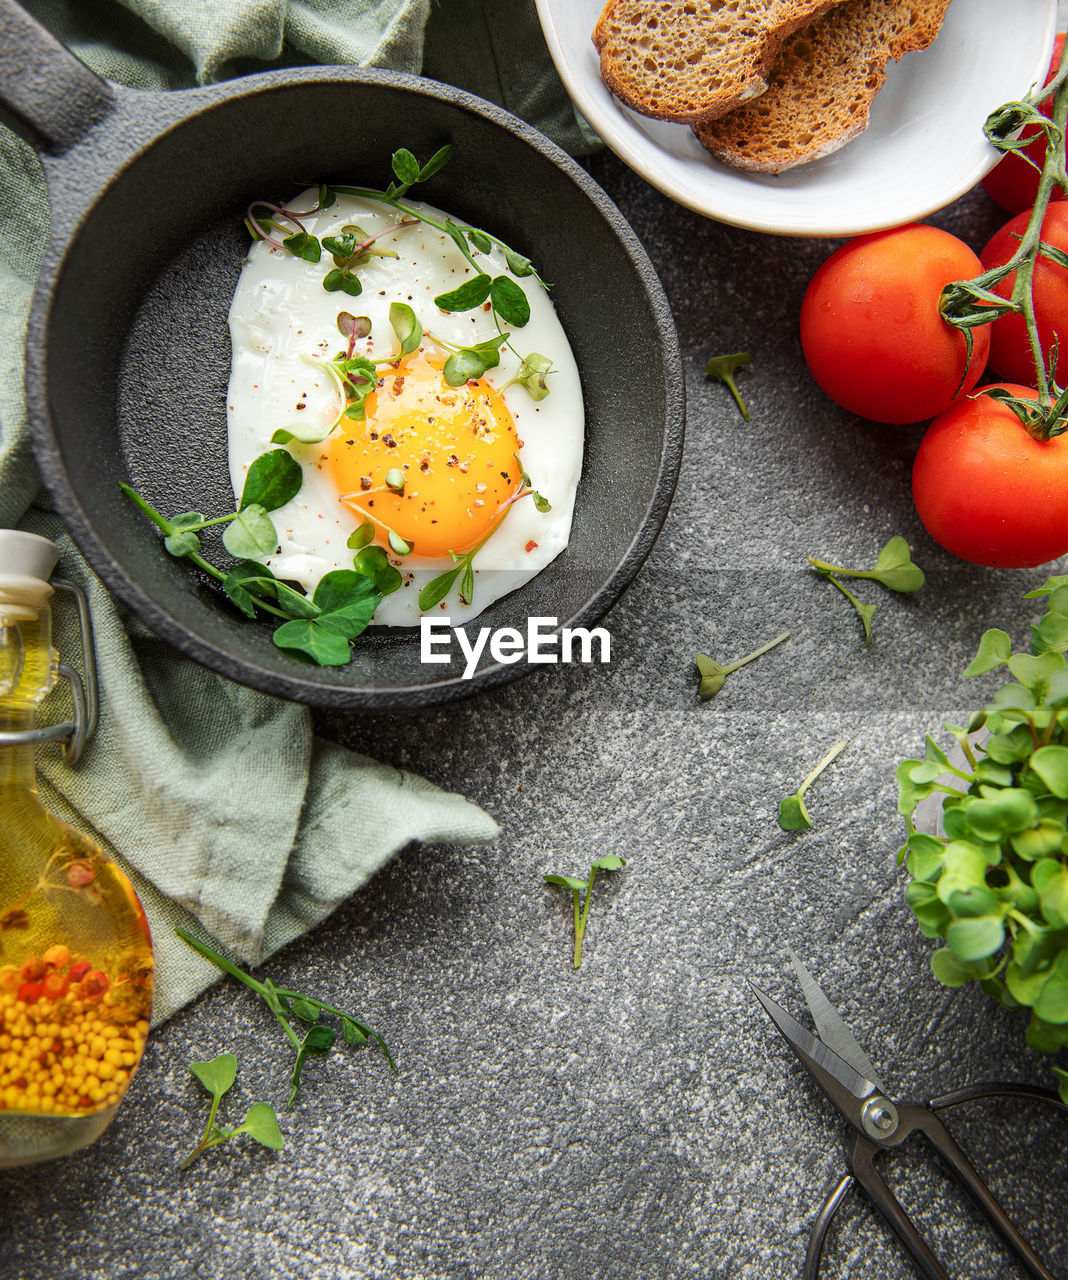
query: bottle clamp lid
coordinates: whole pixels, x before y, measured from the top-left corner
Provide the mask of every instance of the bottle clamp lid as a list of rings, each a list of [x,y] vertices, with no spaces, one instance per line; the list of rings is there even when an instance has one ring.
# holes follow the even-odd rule
[[[96,727],[98,715],[98,691],[91,621],[87,598],[79,586],[61,579],[48,580],[58,560],[58,548],[46,538],[20,530],[0,529],[0,622],[7,618],[14,622],[32,619],[38,610],[47,606],[56,587],[72,598],[77,607],[85,680],[73,669],[60,661],[56,672],[69,686],[74,708],[74,720],[26,731],[0,733],[0,744],[15,744],[57,740],[62,743],[67,764],[75,764]]]
[[[47,583],[58,559],[58,550],[52,542],[41,536],[20,530],[0,529],[0,579],[11,577],[26,577]]]

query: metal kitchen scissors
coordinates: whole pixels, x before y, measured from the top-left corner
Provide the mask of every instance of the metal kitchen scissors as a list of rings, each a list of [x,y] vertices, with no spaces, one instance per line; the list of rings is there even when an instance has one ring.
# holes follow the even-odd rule
[[[852,1127],[844,1145],[848,1173],[829,1194],[814,1225],[804,1270],[804,1280],[816,1280],[825,1236],[841,1203],[855,1183],[860,1185],[926,1280],[951,1280],[948,1274],[880,1174],[875,1161],[881,1153],[900,1148],[911,1135],[922,1134],[936,1150],[958,1182],[1029,1273],[1038,1280],[1058,1280],[1032,1250],[936,1113],[969,1100],[997,1096],[1020,1096],[1064,1105],[1055,1092],[1033,1086],[1009,1084],[979,1084],[924,1103],[896,1102],[890,1098],[869,1059],[813,977],[790,950],[790,956],[819,1035],[809,1032],[750,980],[750,985],[766,1012],[804,1066]]]

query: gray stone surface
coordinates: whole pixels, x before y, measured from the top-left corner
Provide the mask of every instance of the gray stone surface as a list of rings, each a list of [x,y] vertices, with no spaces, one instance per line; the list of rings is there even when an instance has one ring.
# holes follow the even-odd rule
[[[907,475],[919,432],[860,424],[825,400],[806,374],[795,323],[804,285],[829,245],[761,236],[713,224],[669,203],[607,155],[591,166],[637,229],[661,272],[678,318],[690,386],[688,441],[676,503],[648,566],[608,620],[616,644],[611,667],[554,669],[460,706],[406,717],[321,718],[323,733],[474,796],[499,818],[504,832],[495,848],[410,848],[326,925],[271,963],[268,973],[360,1011],[389,1036],[401,1066],[395,1079],[371,1051],[343,1051],[309,1067],[299,1106],[283,1117],[286,1151],[219,1150],[179,1177],[174,1158],[191,1144],[206,1108],[185,1063],[233,1048],[243,1064],[234,1110],[255,1097],[283,1101],[289,1057],[267,1013],[234,984],[216,989],[157,1033],[119,1118],[97,1146],[60,1164],[0,1176],[0,1275],[28,1280],[211,1277],[434,1280],[785,1280],[799,1275],[811,1219],[839,1171],[841,1127],[746,990],[749,974],[794,1008],[802,1004],[782,950],[788,938],[822,981],[899,1096],[934,1094],[980,1078],[1046,1081],[1046,1064],[1023,1047],[1021,1022],[976,992],[947,992],[930,977],[926,944],[904,906],[892,769],[946,716],[962,716],[980,691],[958,677],[985,625],[1007,624],[1022,640],[1028,615],[1020,595],[1042,575],[995,573],[953,562],[926,538],[912,510]],[[970,1106],[951,1125],[1059,1275],[1068,1272],[1066,1120],[1032,1105]],[[994,1280],[1018,1274],[921,1148],[894,1163],[893,1180],[961,1278]],[[893,532],[908,536],[930,580],[916,599],[863,592],[878,603],[875,644],[865,653],[846,602],[803,568],[809,552],[865,562]],[[853,1204],[833,1236],[823,1276],[891,1280],[913,1274],[865,1206]],[[548,870],[578,873],[607,850],[625,855],[627,870],[598,884],[581,973],[571,970],[569,904],[540,880]],[[793,641],[731,680],[714,703],[697,703],[692,654],[740,655],[787,626]],[[838,736],[850,747],[810,795],[815,831],[787,836],[774,824],[776,805]],[[708,355],[741,348],[755,356],[742,381],[754,418],[744,425],[724,389],[702,375]],[[937,219],[979,246],[1000,219],[980,194]]]

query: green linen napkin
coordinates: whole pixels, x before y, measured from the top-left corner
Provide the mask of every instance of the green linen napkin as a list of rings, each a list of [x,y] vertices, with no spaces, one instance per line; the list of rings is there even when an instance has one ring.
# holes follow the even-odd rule
[[[155,1020],[167,1018],[219,975],[173,936],[176,923],[207,932],[247,963],[254,965],[322,919],[409,841],[484,842],[497,835],[496,823],[478,807],[419,778],[314,738],[308,710],[232,684],[181,657],[121,612],[86,566],[43,499],[30,452],[22,386],[25,317],[47,228],[47,196],[33,152],[0,128],[0,525],[19,525],[58,541],[61,574],[81,584],[91,598],[103,699],[100,728],[81,765],[70,770],[49,747],[39,752],[42,795],[49,808],[94,835],[128,870],[153,925],[158,967]],[[419,71],[431,0],[126,0],[25,0],[27,8],[97,72],[132,87],[166,90],[277,65],[312,62],[385,65]],[[494,98],[551,129],[559,141],[582,154],[597,145],[553,73],[530,0],[443,0],[430,21],[432,74]],[[57,642],[67,656],[78,653],[74,626],[59,608]]]

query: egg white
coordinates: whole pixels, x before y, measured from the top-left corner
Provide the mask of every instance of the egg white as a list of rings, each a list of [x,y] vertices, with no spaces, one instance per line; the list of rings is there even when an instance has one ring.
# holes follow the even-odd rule
[[[322,289],[322,279],[334,264],[325,251],[319,264],[308,263],[263,241],[254,243],[241,273],[229,313],[232,359],[228,396],[229,465],[235,496],[240,496],[248,467],[257,456],[273,448],[272,433],[307,418],[327,427],[341,407],[338,392],[328,373],[311,367],[305,357],[332,359],[347,345],[336,327],[340,311],[370,318],[372,358],[385,359],[399,349],[387,314],[393,301],[411,305],[425,330],[455,344],[470,345],[497,335],[492,314],[482,310],[445,314],[434,305],[433,297],[455,288],[475,273],[450,238],[421,222],[375,242],[398,253],[398,259],[375,257],[357,270],[363,293],[355,297]],[[584,414],[578,369],[547,292],[532,276],[518,279],[530,303],[530,321],[521,329],[513,329],[511,341],[522,356],[536,351],[552,359],[549,395],[536,403],[519,384],[502,392],[521,441],[520,460],[533,485],[551,502],[552,512],[539,514],[530,498],[516,502],[475,558],[475,590],[473,604],[461,605],[454,590],[433,612],[463,623],[475,617],[494,600],[524,584],[567,547],[583,454]],[[303,467],[303,485],[295,499],[272,513],[280,549],[265,561],[279,578],[300,583],[309,593],[327,571],[352,567],[353,553],[345,544],[361,519],[341,502],[328,476],[316,466],[324,444],[286,446]],[[393,626],[418,624],[420,588],[451,565],[389,554],[404,576],[404,585],[380,604],[374,623]],[[341,195],[332,207],[301,220],[315,237],[337,234],[345,223],[356,223],[370,235],[399,221],[402,215],[373,202]],[[486,378],[499,388],[516,373],[520,359],[504,347],[499,365]],[[502,251],[473,256],[491,276],[508,271]],[[315,205],[318,189],[311,189],[290,203],[293,210]],[[431,206],[410,202],[440,222],[448,217]],[[429,339],[423,339],[428,354],[438,354]]]

